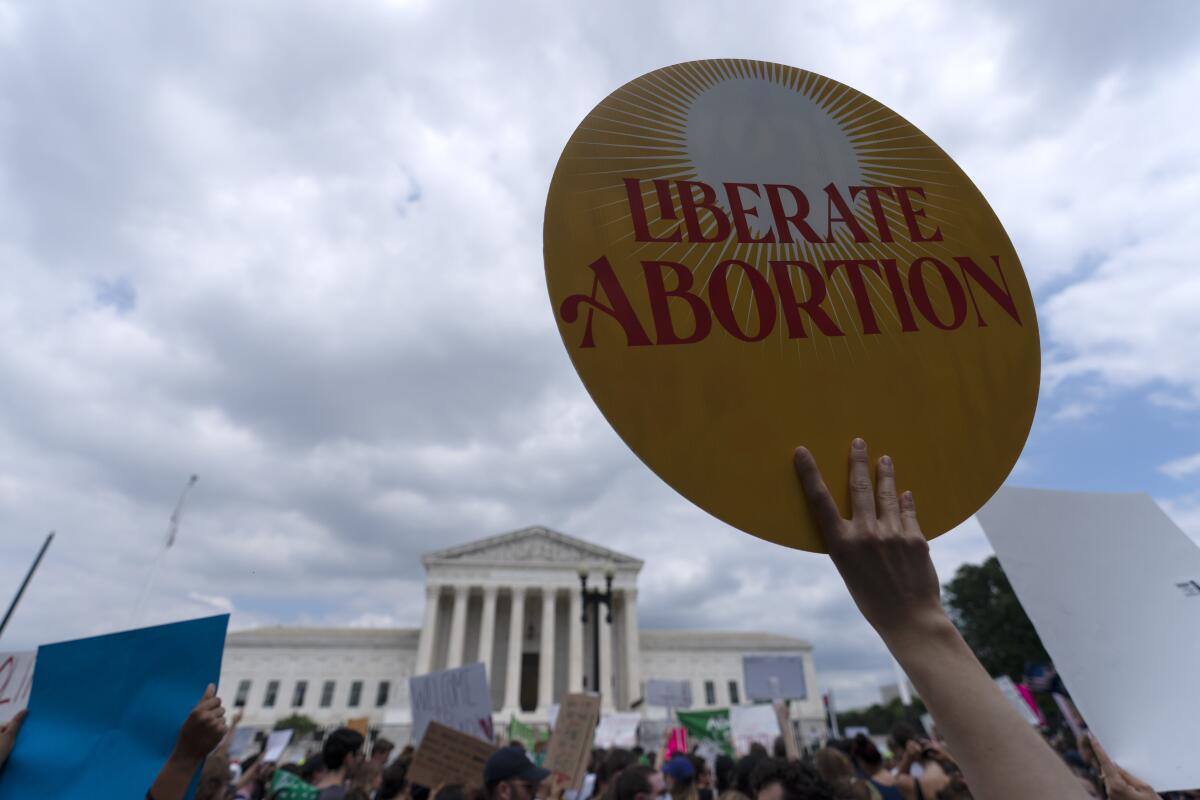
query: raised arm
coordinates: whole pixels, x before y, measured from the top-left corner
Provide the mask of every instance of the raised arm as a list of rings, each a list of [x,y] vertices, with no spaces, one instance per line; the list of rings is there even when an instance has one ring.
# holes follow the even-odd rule
[[[849,463],[852,519],[842,519],[811,454],[804,448],[797,449],[793,458],[809,507],[831,557],[861,612],[883,639],[917,689],[963,771],[973,796],[979,800],[1089,800],[1082,786],[1040,736],[1009,705],[941,608],[939,582],[929,554],[928,544],[920,530],[912,492],[897,496],[892,460],[885,455],[876,463],[876,487],[873,491],[866,443],[857,438],[852,444]]]
[[[203,696],[182,724],[172,753],[158,775],[147,796],[147,800],[182,800],[194,775],[206,756],[218,746],[226,732],[223,708],[214,685],[209,684]]]

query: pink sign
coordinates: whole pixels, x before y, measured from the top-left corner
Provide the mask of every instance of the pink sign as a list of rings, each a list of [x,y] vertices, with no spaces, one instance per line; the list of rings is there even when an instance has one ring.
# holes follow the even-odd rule
[[[664,761],[669,760],[676,752],[681,753],[686,755],[688,751],[687,742],[686,729],[682,727],[669,728],[667,742],[664,751]]]

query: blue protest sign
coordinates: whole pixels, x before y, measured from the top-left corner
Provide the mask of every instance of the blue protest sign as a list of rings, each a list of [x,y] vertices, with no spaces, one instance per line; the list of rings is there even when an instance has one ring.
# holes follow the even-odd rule
[[[211,617],[39,647],[28,714],[8,763],[0,777],[0,800],[79,798],[143,798],[173,748],[179,728],[208,685],[218,681],[229,615]]]

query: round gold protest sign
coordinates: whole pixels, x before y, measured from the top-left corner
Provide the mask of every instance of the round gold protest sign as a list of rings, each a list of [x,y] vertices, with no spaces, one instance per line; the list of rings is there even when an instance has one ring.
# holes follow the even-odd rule
[[[709,60],[679,64],[644,75],[613,92],[584,119],[567,144],[551,182],[545,217],[544,254],[550,300],[569,356],[598,406],[626,443],[665,481],[709,513],[755,536],[795,548],[823,551],[792,469],[791,450],[802,443],[814,452],[831,490],[849,517],[846,461],[850,440],[857,435],[896,460],[900,489],[913,489],[926,535],[941,535],[976,511],[1002,483],[1023,447],[1037,403],[1040,363],[1037,323],[1030,290],[1010,240],[983,196],[951,158],[911,123],[873,99],[824,76],[778,64],[739,60]]]

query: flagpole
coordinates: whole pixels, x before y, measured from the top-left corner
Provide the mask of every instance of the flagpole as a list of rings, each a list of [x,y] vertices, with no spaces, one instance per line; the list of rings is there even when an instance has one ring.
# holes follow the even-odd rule
[[[133,613],[133,625],[137,624],[140,618],[143,603],[149,592],[157,575],[162,559],[175,542],[183,512],[185,501],[191,489],[198,482],[198,475],[192,474],[185,485],[170,517],[166,539],[162,548],[156,555],[148,574],[146,581],[136,602]]]
[[[0,634],[1,636],[22,597],[31,579],[41,562],[56,533],[52,530],[47,536],[44,542],[8,608],[0,624]]]

